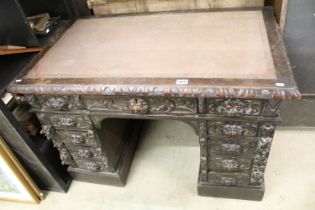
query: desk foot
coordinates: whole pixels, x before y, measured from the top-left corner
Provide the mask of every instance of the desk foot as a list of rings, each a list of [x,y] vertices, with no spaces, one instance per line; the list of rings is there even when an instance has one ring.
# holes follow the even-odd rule
[[[133,133],[127,141],[125,141],[129,143],[126,146],[125,152],[123,153],[121,158],[118,164],[116,172],[98,172],[98,173],[87,170],[76,168],[68,167],[68,171],[74,180],[92,183],[109,185],[120,186],[125,186],[127,179],[132,163],[133,159],[138,143],[141,133],[143,126],[143,121],[138,120],[134,125],[133,129]]]
[[[203,183],[199,181],[198,184],[198,194],[201,196],[207,196],[225,198],[239,199],[248,200],[261,201],[263,198],[265,189],[264,185],[252,187],[251,188],[247,187],[229,186],[220,186],[212,185],[205,183]]]

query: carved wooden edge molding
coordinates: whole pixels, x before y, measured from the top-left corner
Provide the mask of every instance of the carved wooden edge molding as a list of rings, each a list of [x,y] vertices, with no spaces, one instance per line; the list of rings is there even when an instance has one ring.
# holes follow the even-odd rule
[[[6,91],[16,94],[80,94],[84,95],[88,94],[114,96],[132,95],[135,96],[156,96],[179,97],[200,97],[223,98],[255,99],[274,99],[278,100],[291,99],[299,99],[301,96],[297,88],[265,88],[261,89],[247,88],[203,87],[193,87],[189,86],[185,87],[162,87],[156,86],[114,85],[103,85],[99,84],[81,85],[67,85],[63,84],[57,85],[51,85],[13,84],[8,87]]]

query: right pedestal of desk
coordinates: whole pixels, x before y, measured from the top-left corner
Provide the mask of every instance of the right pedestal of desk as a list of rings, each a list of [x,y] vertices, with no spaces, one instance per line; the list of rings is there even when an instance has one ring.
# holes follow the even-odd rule
[[[200,156],[200,167],[198,183],[198,191],[199,195],[231,198],[255,200],[262,200],[264,193],[264,175],[269,154],[277,122],[279,121],[279,111],[280,101],[272,100],[262,100],[216,99],[207,103],[207,107],[210,113],[222,116],[221,118],[212,118],[199,122]]]

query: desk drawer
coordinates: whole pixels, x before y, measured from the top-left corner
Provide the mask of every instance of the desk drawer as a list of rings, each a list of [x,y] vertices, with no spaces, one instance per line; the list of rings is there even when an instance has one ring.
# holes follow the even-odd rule
[[[208,175],[208,182],[209,184],[220,185],[232,186],[241,185],[248,185],[249,183],[250,175],[247,173],[223,173],[209,172]]]
[[[211,138],[211,136],[215,137],[216,136],[221,137],[219,136],[234,137],[256,137],[258,134],[259,126],[257,122],[247,122],[227,121],[209,121],[208,124],[208,134]]]
[[[69,110],[73,110],[82,109],[83,107],[83,105],[79,95],[36,95],[36,97],[37,101],[42,109],[49,110],[65,110],[65,111]]]
[[[197,113],[197,99],[193,98],[180,98],[172,97],[168,98],[162,97],[129,97],[123,96],[119,97],[115,96],[82,96],[86,109],[91,110],[95,110],[107,112],[121,112],[135,114],[158,114],[171,113],[186,114]]]
[[[79,168],[87,170],[93,172],[97,172],[108,171],[109,169],[107,162],[103,161],[90,160],[82,159],[78,159],[74,161],[76,162]]]
[[[255,116],[257,116],[261,115],[263,108],[263,102],[259,100],[251,100],[229,99],[207,99],[206,106],[207,104],[207,113],[220,116],[231,117]]]
[[[238,157],[220,156],[216,156],[214,157],[210,157],[208,164],[210,170],[214,171],[227,172],[245,172],[250,170],[251,168],[252,163],[252,159],[248,157]]]
[[[223,155],[249,155],[254,154],[256,147],[257,141],[256,137],[251,139],[237,139],[239,140],[222,139],[218,140],[212,139],[208,141],[208,149],[210,154]]]
[[[37,114],[38,118],[40,121],[42,125],[51,125],[55,127],[55,128],[64,129],[70,128],[79,129],[92,129],[92,124],[89,117],[85,115],[56,114],[38,113]]]
[[[96,159],[101,161],[105,161],[106,163],[106,158],[102,152],[100,148],[96,148],[78,147],[79,146],[73,147],[74,146],[70,147],[68,145],[68,149],[72,156],[75,160],[80,159]]]
[[[65,130],[67,131],[62,130],[58,130],[57,132],[56,130],[56,138],[60,141],[64,142],[67,145],[76,145],[81,146],[94,147],[98,146],[98,144],[94,131],[91,130],[87,131],[73,131]]]

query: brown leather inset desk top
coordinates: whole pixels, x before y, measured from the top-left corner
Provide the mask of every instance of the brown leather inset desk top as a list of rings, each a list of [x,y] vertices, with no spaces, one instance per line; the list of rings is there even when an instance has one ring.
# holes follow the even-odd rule
[[[109,18],[81,19],[76,21],[73,25],[24,78],[123,78],[213,78],[264,79],[276,79],[275,70],[265,27],[262,11],[236,11],[231,12],[184,13],[174,14],[159,14],[144,16],[129,16]]]
[[[30,66],[26,74],[21,76],[8,87],[7,91],[18,94],[60,94],[65,95],[74,94],[111,95],[119,96],[124,95],[157,96],[231,98],[282,99],[301,98],[296,86],[279,27],[276,23],[272,9],[266,8],[261,11],[235,11],[168,13],[144,15],[117,16],[81,19],[75,22],[34,66]]]

